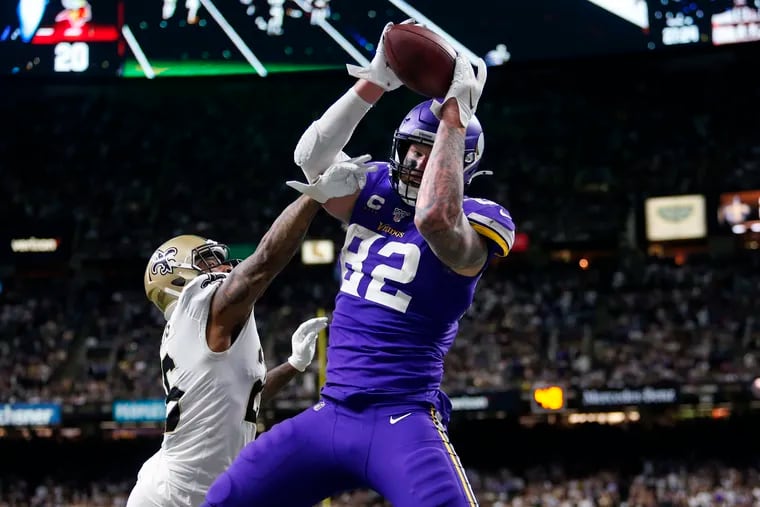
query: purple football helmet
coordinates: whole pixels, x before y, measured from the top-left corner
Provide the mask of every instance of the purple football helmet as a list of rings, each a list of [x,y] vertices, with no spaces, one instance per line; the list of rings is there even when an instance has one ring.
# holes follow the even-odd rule
[[[404,159],[409,148],[412,143],[418,143],[433,146],[440,120],[430,111],[431,99],[417,105],[407,114],[394,134],[389,166],[392,185],[394,189],[404,201],[411,205],[415,204],[418,187],[413,184],[407,184],[403,181],[420,181],[423,173],[413,164],[404,164]],[[483,174],[490,174],[490,171],[477,171],[484,148],[484,137],[481,124],[474,114],[467,125],[465,134],[464,169],[464,183],[466,188],[475,176]]]

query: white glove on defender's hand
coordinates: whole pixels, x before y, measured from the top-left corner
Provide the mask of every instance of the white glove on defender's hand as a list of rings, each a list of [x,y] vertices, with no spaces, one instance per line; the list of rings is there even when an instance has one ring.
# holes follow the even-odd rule
[[[459,111],[461,125],[466,128],[471,118],[474,114],[485,84],[487,73],[487,68],[485,62],[479,58],[476,63],[478,71],[476,76],[472,66],[467,58],[459,53],[456,59],[456,63],[451,85],[443,102],[453,97],[457,100]],[[434,100],[430,107],[431,110],[438,119],[441,119],[440,113],[443,103]]]
[[[366,181],[366,173],[377,171],[377,165],[365,164],[371,157],[369,153],[361,156],[333,164],[311,184],[304,183],[292,180],[286,182],[287,185],[321,203],[325,203],[328,199],[351,195],[364,188]]]
[[[292,336],[292,354],[288,359],[288,363],[302,373],[311,363],[315,353],[316,341],[320,331],[326,327],[328,321],[327,317],[317,317],[301,323]]]
[[[379,41],[376,47],[375,55],[368,67],[360,67],[356,65],[346,64],[348,74],[354,77],[364,79],[377,85],[387,91],[391,91],[400,87],[402,83],[388,65],[384,50],[384,38],[385,34],[394,23],[390,22],[385,25]]]

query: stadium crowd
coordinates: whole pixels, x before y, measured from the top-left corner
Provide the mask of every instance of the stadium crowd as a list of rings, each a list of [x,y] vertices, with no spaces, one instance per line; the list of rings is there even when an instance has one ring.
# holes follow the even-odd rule
[[[560,507],[650,507],[659,506],[682,507],[750,507],[760,503],[760,471],[753,467],[738,468],[717,462],[704,462],[696,466],[675,462],[656,462],[646,461],[638,473],[627,475],[615,471],[601,470],[591,474],[575,477],[558,466],[528,470],[523,474],[514,474],[508,470],[482,471],[468,470],[468,476],[482,507],[530,507],[537,506]],[[85,484],[68,483],[47,479],[36,484],[20,479],[0,480],[0,507],[120,507],[124,505],[131,486],[130,480],[89,482]],[[331,507],[391,507],[374,492],[362,490],[345,493],[332,498],[330,503]]]
[[[755,253],[728,258],[690,257],[683,262],[644,256],[635,223],[645,196],[760,188],[760,133],[755,113],[760,88],[749,86],[736,93],[731,86],[736,73],[701,75],[699,85],[674,91],[655,81],[606,82],[557,80],[551,89],[528,79],[504,85],[504,99],[484,98],[478,111],[487,135],[483,167],[494,170],[493,179],[474,182],[473,193],[505,203],[532,245],[527,253],[513,254],[486,274],[447,361],[444,387],[448,392],[514,388],[535,380],[562,381],[572,386],[613,388],[669,382],[694,383],[749,382],[758,375],[760,332],[757,321],[760,272]],[[303,94],[304,83],[273,79],[251,93],[251,83],[125,84],[86,88],[62,87],[14,89],[15,100],[0,101],[0,113],[10,126],[0,140],[4,197],[0,202],[6,233],[34,234],[39,228],[65,231],[66,259],[51,266],[14,267],[15,257],[0,257],[0,403],[58,401],[74,404],[162,397],[158,350],[163,319],[141,293],[141,269],[153,248],[175,234],[192,232],[230,243],[254,243],[293,195],[282,182],[301,175],[291,162],[293,145],[303,129],[333,98],[342,81],[322,76]],[[557,467],[513,473],[471,470],[470,478],[484,506],[760,505],[760,476],[754,467],[652,462],[633,475],[601,470],[579,477]],[[255,310],[270,367],[287,358],[290,334],[299,322],[323,308],[329,312],[337,286],[334,270],[299,266],[296,259]],[[134,476],[83,484],[0,478],[0,506],[123,506]],[[409,95],[379,104],[372,112],[387,128],[358,131],[348,151],[386,158],[397,122],[417,97]],[[591,259],[588,268],[546,258],[548,250],[581,244],[613,254]],[[280,396],[313,400],[318,393],[315,364]],[[332,506],[383,506],[383,500],[366,491],[334,498]],[[312,236],[337,239],[343,234],[335,222],[322,216],[313,224]],[[291,98],[281,102],[267,98],[274,90]],[[696,83],[687,71],[680,80]]]
[[[562,380],[574,385],[616,387],[664,381],[748,381],[757,365],[756,293],[758,277],[754,259],[741,263],[690,259],[684,266],[642,257],[629,223],[645,195],[760,186],[756,122],[748,121],[747,96],[722,95],[721,102],[682,103],[645,81],[628,85],[626,97],[596,91],[593,84],[566,86],[562,93],[523,85],[501,102],[484,100],[479,113],[488,133],[485,162],[498,185],[476,181],[472,191],[505,203],[533,245],[523,260],[514,255],[487,274],[448,361],[446,389],[502,388],[533,380]],[[225,242],[254,242],[293,195],[281,182],[299,172],[290,162],[293,142],[322,106],[300,93],[273,109],[258,96],[244,93],[249,84],[216,85],[218,94],[197,109],[186,107],[186,99],[202,85],[189,85],[187,90],[157,88],[120,93],[119,88],[53,90],[22,107],[3,101],[4,113],[17,127],[0,140],[0,156],[6,160],[22,160],[35,171],[7,171],[3,179],[9,198],[0,201],[0,210],[18,230],[53,223],[70,228],[70,258],[57,278],[5,277],[0,309],[0,397],[7,400],[64,400],[76,403],[126,397],[160,396],[157,351],[161,320],[141,295],[139,270],[154,247],[170,236],[191,231]],[[271,364],[284,359],[290,331],[319,308],[330,309],[337,286],[333,274],[293,267],[291,277],[277,282],[256,312]],[[582,271],[572,264],[541,262],[549,248],[583,240],[608,247],[617,258]],[[413,95],[371,111],[387,120],[387,130],[359,131],[351,150],[385,158],[394,126]],[[331,219],[319,216],[310,234],[339,240],[342,231]],[[296,396],[315,397],[313,373],[294,387]],[[329,80],[314,87],[333,90],[337,83]],[[34,149],[42,135],[50,149]],[[288,90],[287,81],[270,85]],[[74,93],[77,100],[59,100]]]
[[[13,89],[19,100],[0,102],[0,113],[14,125],[0,140],[0,159],[13,163],[2,179],[7,198],[0,201],[0,211],[9,223],[28,224],[51,222],[72,226],[77,255],[104,258],[143,257],[155,248],[157,240],[190,230],[231,243],[257,239],[295,193],[283,185],[286,179],[302,177],[292,161],[292,150],[302,131],[349,82],[341,75],[308,79],[252,82],[163,84],[125,83],[110,86]],[[740,71],[713,72],[700,75],[699,86],[681,88],[675,97],[646,76],[629,69],[616,80],[602,83],[592,77],[575,81],[563,74],[552,76],[554,87],[543,86],[545,75],[507,81],[496,76],[478,111],[487,136],[483,167],[494,171],[493,177],[476,180],[472,190],[506,205],[532,240],[538,244],[618,239],[632,210],[640,208],[643,196],[760,188],[758,127],[749,104],[758,99],[758,90],[749,86],[742,94],[731,94],[730,79],[741,79]],[[353,154],[368,153],[381,160],[389,157],[392,132],[418,96],[401,91],[378,104],[369,114],[378,128],[359,128],[347,150]],[[333,220],[317,220],[315,232],[338,237]],[[691,83],[695,74],[685,72],[672,77]],[[289,100],[273,101],[266,97],[277,92]],[[307,83],[312,93],[299,93]],[[202,95],[203,102],[189,106]]]
[[[750,382],[756,377],[760,355],[760,331],[757,320],[760,278],[756,260],[726,265],[696,261],[679,266],[664,260],[640,259],[627,266],[620,262],[610,266],[603,259],[584,270],[573,264],[553,264],[539,268],[498,266],[483,281],[472,307],[462,321],[460,334],[447,358],[444,388],[451,393],[474,389],[512,389],[533,381],[559,382],[583,388],[624,388],[671,382],[682,384]],[[163,317],[147,302],[140,291],[115,290],[107,284],[97,291],[98,297],[76,296],[76,303],[65,309],[65,299],[30,297],[28,293],[7,288],[0,311],[0,325],[8,337],[0,343],[0,398],[9,401],[57,401],[77,404],[124,399],[159,398],[163,396],[158,356]],[[290,333],[321,306],[329,309],[338,283],[329,278],[321,283],[310,282],[307,293],[288,284],[274,284],[271,300],[257,308],[257,320],[269,365],[274,366],[287,358]],[[317,365],[311,365],[309,373],[293,383],[283,397],[316,399]]]

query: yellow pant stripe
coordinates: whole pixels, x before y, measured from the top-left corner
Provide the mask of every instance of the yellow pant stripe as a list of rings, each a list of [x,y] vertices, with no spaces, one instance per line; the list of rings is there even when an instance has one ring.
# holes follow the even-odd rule
[[[448,453],[466,496],[470,506],[478,507],[478,504],[471,486],[467,478],[462,465],[452,445],[444,428],[437,418],[436,415],[435,409],[431,407],[431,417],[435,427]]]

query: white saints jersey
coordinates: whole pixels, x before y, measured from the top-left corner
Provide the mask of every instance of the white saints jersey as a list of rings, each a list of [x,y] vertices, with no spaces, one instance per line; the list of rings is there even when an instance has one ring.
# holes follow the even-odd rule
[[[243,446],[255,438],[255,423],[266,373],[263,353],[252,313],[229,350],[218,353],[209,350],[206,339],[206,326],[213,294],[227,274],[213,273],[199,276],[186,286],[165,329],[160,349],[161,367],[164,387],[167,398],[165,431],[161,449],[141,470],[133,495],[138,494],[142,482],[156,482],[156,474],[165,481],[165,485],[146,489],[158,489],[156,498],[150,498],[151,502],[163,505],[199,505],[213,481],[230,465]]]

